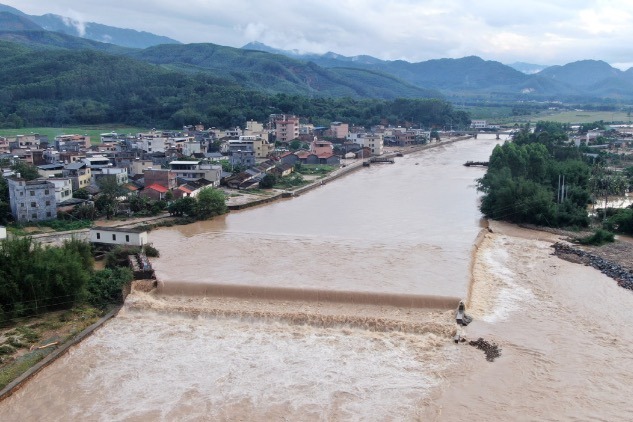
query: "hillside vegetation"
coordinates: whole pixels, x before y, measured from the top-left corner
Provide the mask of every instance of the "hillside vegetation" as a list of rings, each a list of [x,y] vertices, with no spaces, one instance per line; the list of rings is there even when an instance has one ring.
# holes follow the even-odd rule
[[[194,122],[205,122],[208,126],[227,127],[241,125],[248,119],[266,121],[271,113],[292,113],[313,118],[315,122],[329,123],[334,120],[346,121],[352,124],[377,124],[384,118],[395,124],[408,120],[428,126],[445,124],[466,125],[470,121],[466,113],[453,110],[448,102],[431,99],[387,100],[348,97],[328,98],[314,96],[265,93],[246,88],[243,83],[215,76],[210,72],[187,73],[168,69],[131,58],[89,50],[78,51],[58,49],[35,50],[15,43],[0,42],[0,127],[89,125],[103,123],[115,123],[138,126],[161,127],[177,127]],[[366,72],[373,78],[378,77],[374,73]]]

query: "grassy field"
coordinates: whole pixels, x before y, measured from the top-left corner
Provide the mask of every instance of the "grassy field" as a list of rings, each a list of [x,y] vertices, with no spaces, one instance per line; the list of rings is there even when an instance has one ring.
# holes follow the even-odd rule
[[[626,112],[622,111],[608,112],[610,111],[584,111],[580,110],[566,111],[554,111],[548,110],[547,112],[526,116],[517,116],[508,118],[509,121],[519,123],[543,121],[552,121],[562,123],[576,124],[585,123],[589,123],[602,120],[606,123],[614,122],[620,124],[632,122],[633,117]]]
[[[129,127],[118,125],[101,125],[99,126],[82,126],[57,128],[45,127],[36,127],[17,129],[0,129],[0,136],[5,136],[26,135],[34,133],[47,136],[51,141],[57,136],[67,134],[77,134],[90,136],[92,144],[96,144],[100,143],[100,134],[103,133],[115,132],[119,134],[135,134],[141,132],[147,132],[152,128],[143,128]]]

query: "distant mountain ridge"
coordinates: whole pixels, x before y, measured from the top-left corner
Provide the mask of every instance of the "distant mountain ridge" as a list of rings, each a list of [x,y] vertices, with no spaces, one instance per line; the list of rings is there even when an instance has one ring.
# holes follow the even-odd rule
[[[187,74],[204,73],[257,91],[314,97],[319,96],[386,99],[443,97],[457,101],[492,101],[496,102],[529,101],[633,101],[633,68],[623,72],[602,61],[584,60],[560,66],[551,66],[534,73],[525,71],[539,65],[516,63],[512,66],[474,56],[453,59],[443,58],[414,63],[401,60],[388,61],[365,55],[348,57],[332,52],[318,54],[272,48],[259,42],[252,42],[241,48],[226,47],[210,43],[182,44],[168,38],[129,29],[121,29],[93,23],[84,23],[56,15],[30,16],[12,7],[0,5],[0,40],[22,44],[34,49],[97,50],[111,54],[122,55]]]
[[[6,5],[0,4],[0,12],[9,13],[20,18],[28,20],[45,30],[57,32],[99,42],[109,43],[130,48],[144,48],[155,45],[162,44],[180,44],[180,42],[164,36],[157,35],[147,32],[130,29],[124,29],[100,24],[92,22],[83,22],[70,18],[52,14],[47,14],[40,16],[28,15],[15,8]],[[1,29],[10,30],[17,30],[4,26]]]
[[[241,48],[273,52],[290,56],[298,60],[310,61],[327,68],[348,67],[376,70],[395,76],[414,85],[437,90],[449,96],[466,97],[486,95],[492,95],[500,98],[520,100],[539,99],[558,99],[579,100],[584,98],[603,99],[633,99],[633,68],[624,72],[611,66],[607,62],[592,60],[584,60],[560,66],[545,66],[519,62],[509,66],[495,61],[487,61],[475,56],[453,59],[435,59],[422,62],[412,63],[400,60],[386,61],[369,56],[360,56],[348,57],[329,52],[321,55],[276,49],[257,42],[252,42]]]

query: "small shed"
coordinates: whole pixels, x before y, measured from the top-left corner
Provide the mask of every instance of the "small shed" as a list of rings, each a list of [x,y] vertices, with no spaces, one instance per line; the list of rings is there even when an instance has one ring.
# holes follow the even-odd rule
[[[148,243],[148,233],[149,232],[133,228],[100,227],[98,226],[90,229],[90,242],[93,243],[113,245],[119,245],[142,246]]]

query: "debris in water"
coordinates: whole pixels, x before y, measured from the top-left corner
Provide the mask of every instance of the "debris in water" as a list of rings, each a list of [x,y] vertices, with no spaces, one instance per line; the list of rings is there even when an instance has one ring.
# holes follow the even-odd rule
[[[483,350],[486,356],[486,360],[490,362],[494,361],[498,357],[500,356],[500,352],[501,350],[497,344],[489,342],[480,337],[478,340],[469,342],[469,345],[474,346],[481,350]]]

